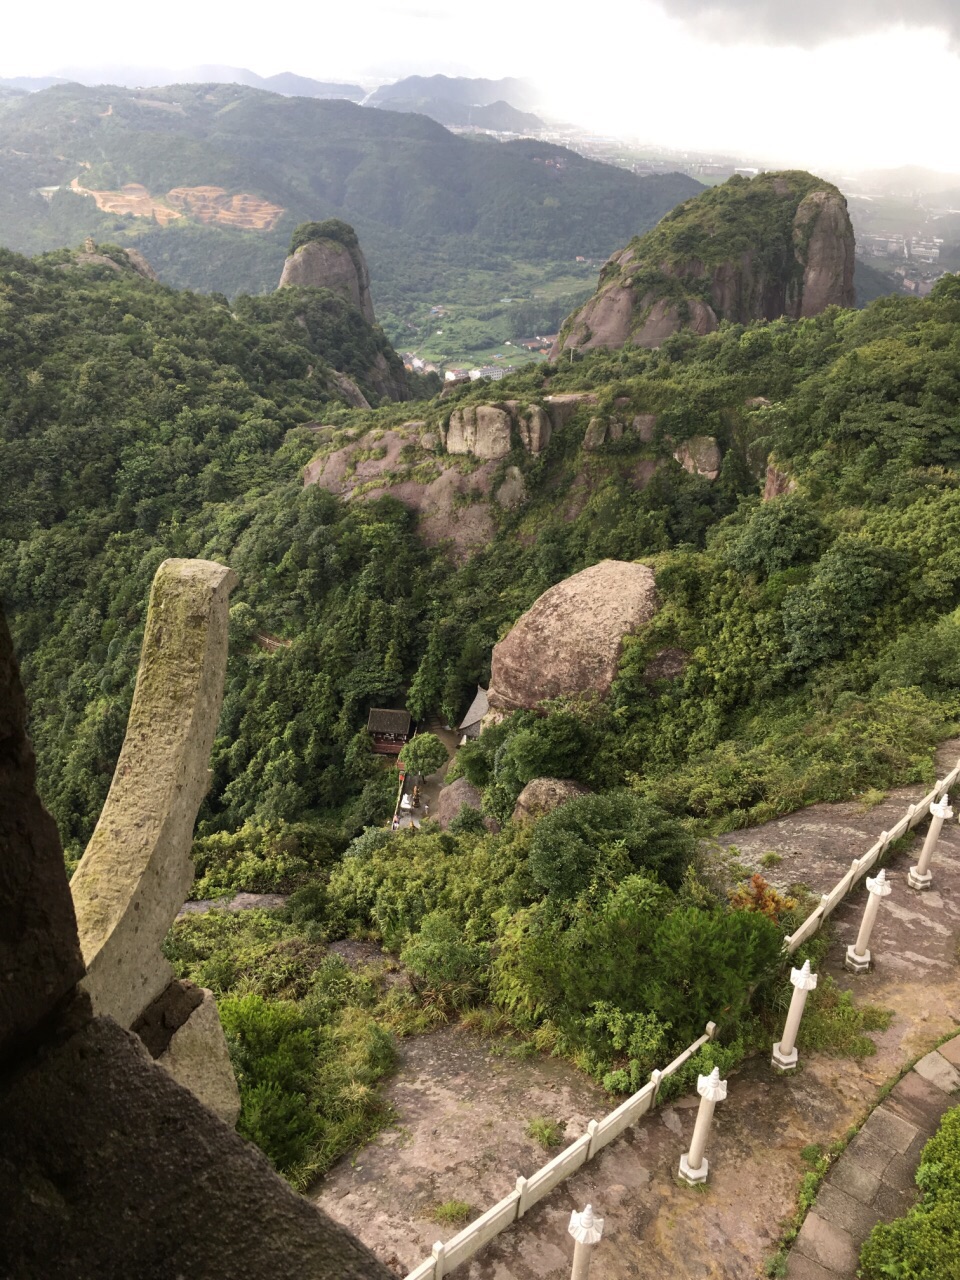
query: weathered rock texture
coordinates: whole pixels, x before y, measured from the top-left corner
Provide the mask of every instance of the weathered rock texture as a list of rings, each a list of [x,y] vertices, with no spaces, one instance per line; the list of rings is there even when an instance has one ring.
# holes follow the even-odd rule
[[[226,1123],[233,1127],[239,1115],[241,1103],[239,1091],[221,1026],[213,992],[184,980],[172,982],[135,1022],[133,1029],[143,1042],[151,1056],[181,1085],[188,1089]]]
[[[590,789],[572,780],[561,780],[550,778],[539,778],[533,780],[524,787],[517,800],[512,816],[514,821],[531,821],[561,806],[577,796],[590,793]]]
[[[536,456],[548,445],[554,424],[549,413],[540,405],[522,406],[519,401],[509,400],[495,405],[472,405],[454,411],[450,416],[445,440],[447,452],[454,455],[467,454],[484,459],[496,459],[506,456],[513,446],[514,434],[526,452]]]
[[[337,239],[320,238],[303,245],[286,258],[278,288],[295,286],[327,289],[353,304],[370,324],[376,323],[370,288],[369,273],[365,259],[359,246],[352,250]]]
[[[189,891],[195,872],[189,854],[195,817],[208,785],[209,758],[222,702],[227,649],[228,595],[236,580],[230,569],[210,561],[167,560],[159,567],[153,584],[139,671],[124,743],[104,809],[71,884],[86,974],[83,983],[97,1013],[108,1014],[127,1027],[170,982],[173,973],[159,948]]]
[[[682,327],[702,335],[714,331],[722,318],[744,324],[753,320],[816,315],[830,305],[853,307],[854,236],[844,197],[837,188],[804,172],[761,175],[749,182],[740,176],[689,201],[664,219],[655,229],[612,256],[602,270],[596,295],[566,320],[550,358],[569,348],[640,346],[655,348]]]
[[[435,816],[441,828],[445,831],[464,806],[479,811],[481,810],[482,798],[478,790],[465,778],[461,777],[441,790],[438,797]]]
[[[715,480],[719,475],[722,463],[722,459],[719,447],[715,438],[711,436],[694,436],[681,444],[675,451],[673,456],[688,473],[700,475],[710,480]]]
[[[4,1059],[0,1082],[0,1276],[41,1280],[168,1280],[175,1275],[220,1280],[274,1280],[278,1275],[321,1276],[336,1280],[389,1280],[390,1272],[348,1232],[291,1190],[260,1155],[153,1061],[141,1041],[108,1017],[93,1017],[89,998],[76,984],[84,971],[58,834],[33,789],[33,754],[24,733],[24,701],[6,625],[0,612],[0,1051]]]
[[[34,754],[26,735],[26,707],[7,624],[0,612],[0,1063],[24,1044],[33,1029],[49,1017],[82,975],[83,967],[77,935],[73,904],[65,874],[62,850],[56,826],[36,795]]]
[[[653,617],[659,606],[653,572],[646,566],[607,559],[563,581],[544,593],[493,649],[489,705],[506,710],[537,707],[543,701],[565,695],[590,694],[606,696],[615,677],[625,635],[632,634]]]

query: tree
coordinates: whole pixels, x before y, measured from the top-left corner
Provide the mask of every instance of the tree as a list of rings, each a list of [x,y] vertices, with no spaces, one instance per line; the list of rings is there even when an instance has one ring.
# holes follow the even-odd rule
[[[437,736],[431,733],[416,734],[403,748],[400,755],[400,762],[405,769],[414,774],[427,775],[435,772],[445,764],[448,758],[448,750]]]

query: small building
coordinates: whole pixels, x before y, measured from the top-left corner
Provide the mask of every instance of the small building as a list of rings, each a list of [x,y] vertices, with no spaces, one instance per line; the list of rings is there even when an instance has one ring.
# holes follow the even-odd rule
[[[411,717],[409,712],[401,710],[374,708],[369,711],[367,727],[367,731],[371,735],[373,748],[376,753],[387,755],[398,755],[410,737]]]
[[[459,727],[461,735],[460,745],[478,737],[481,731],[483,718],[489,711],[488,691],[478,685],[475,697]]]

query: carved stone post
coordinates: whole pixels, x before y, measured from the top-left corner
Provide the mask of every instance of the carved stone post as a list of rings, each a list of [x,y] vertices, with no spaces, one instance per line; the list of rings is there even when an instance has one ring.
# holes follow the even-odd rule
[[[805,961],[802,969],[792,968],[790,980],[794,988],[781,1041],[774,1044],[772,1054],[772,1065],[784,1072],[796,1068],[798,1059],[796,1039],[808,993],[817,987],[817,975],[811,972],[809,961]]]
[[[917,891],[929,889],[933,877],[929,870],[929,865],[936,847],[944,821],[953,817],[953,811],[949,804],[949,796],[945,794],[940,801],[930,804],[931,822],[924,843],[918,864],[910,869],[908,876],[908,884]]]
[[[887,896],[892,892],[892,888],[886,881],[885,869],[881,869],[875,878],[867,878],[868,899],[856,943],[848,946],[845,957],[845,966],[849,971],[860,974],[867,972],[871,963],[871,954],[868,945],[882,897]]]
[[[587,1280],[590,1264],[592,1250],[601,1238],[604,1223],[604,1219],[594,1217],[592,1206],[588,1204],[582,1213],[572,1212],[567,1230],[575,1240],[575,1247],[571,1280]]]
[[[698,1079],[697,1090],[701,1098],[690,1149],[680,1157],[679,1177],[693,1186],[706,1181],[708,1174],[708,1162],[704,1155],[707,1138],[716,1102],[723,1100],[727,1097],[727,1082],[720,1080],[718,1067],[708,1076],[700,1075]]]

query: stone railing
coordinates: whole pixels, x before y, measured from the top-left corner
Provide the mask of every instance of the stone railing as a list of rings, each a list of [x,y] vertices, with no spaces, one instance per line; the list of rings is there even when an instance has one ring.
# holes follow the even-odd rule
[[[599,1121],[591,1119],[585,1133],[528,1178],[517,1177],[515,1190],[476,1219],[446,1243],[438,1242],[434,1245],[432,1255],[409,1273],[406,1280],[438,1280],[471,1257],[485,1244],[522,1216],[561,1182],[656,1106],[659,1085],[679,1069],[715,1035],[715,1024],[710,1022],[703,1035],[661,1071],[654,1071],[648,1084]]]
[[[590,1121],[584,1134],[528,1179],[518,1176],[516,1189],[446,1242],[435,1243],[432,1254],[407,1275],[406,1280],[441,1280],[527,1211],[600,1150],[655,1107],[660,1082],[674,1073],[714,1036],[716,1027],[711,1021],[704,1034],[661,1072],[653,1071],[650,1082],[603,1119]],[[860,858],[853,861],[848,871],[793,934],[784,940],[784,955],[792,955],[801,943],[818,931],[825,919],[894,842],[931,815],[931,807],[943,801],[960,776],[960,760],[952,771],[916,804],[910,805],[903,817]],[[773,1065],[788,1071],[797,1064],[793,1045],[807,992],[817,985],[808,962],[802,970],[792,970],[791,978],[795,991],[783,1040],[774,1047]],[[701,1156],[710,1114],[701,1123],[700,1150],[694,1155],[697,1133],[690,1152],[681,1157],[680,1177],[691,1184],[707,1179],[707,1162]],[[717,1101],[726,1096],[726,1085],[715,1070],[713,1076],[698,1078],[702,1115],[704,1098]],[[684,1169],[691,1155],[693,1168]]]
[[[876,864],[893,842],[905,835],[930,815],[930,806],[947,794],[960,777],[960,760],[946,778],[938,779],[933,789],[918,802],[909,806],[902,818],[888,831],[882,832],[878,840],[858,859],[853,860],[848,871],[829,892],[822,895],[820,903],[794,933],[785,939],[785,952],[791,956],[802,943],[818,931],[824,921],[867,872]]]
[[[228,596],[237,579],[230,569],[211,561],[170,559],[160,565],[153,581],[137,682],[123,746],[104,808],[71,885],[86,976],[82,980],[96,1015],[106,1014],[139,1034],[156,1060],[223,1117],[234,1122],[239,1110],[239,1096],[212,994],[175,981],[160,946],[188,894],[195,874],[190,854],[195,817],[209,784],[209,759],[222,703],[227,654]]]

